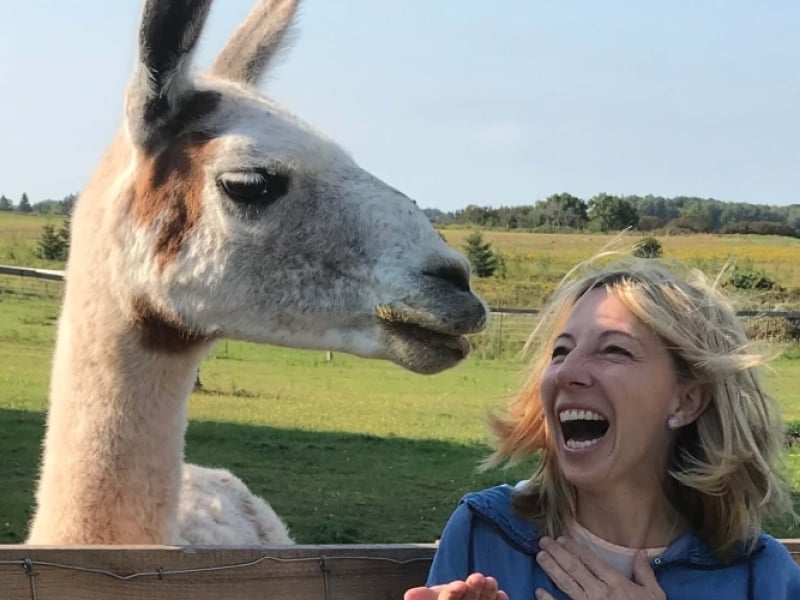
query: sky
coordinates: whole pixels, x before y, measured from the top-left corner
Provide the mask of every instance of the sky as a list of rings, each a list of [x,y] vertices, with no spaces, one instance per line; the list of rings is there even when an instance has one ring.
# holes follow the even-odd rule
[[[800,1],[723,0],[651,2],[635,0],[494,0],[304,0],[294,44],[260,88],[344,147],[361,166],[415,199],[420,206],[450,211],[472,204],[488,206],[531,204],[554,193],[568,192],[587,200],[596,193],[711,197],[726,201],[784,205],[800,202]],[[33,202],[80,191],[120,123],[124,88],[134,62],[139,0],[3,0],[0,6],[0,192],[17,202],[24,191]],[[194,61],[197,71],[207,67],[251,5],[253,0],[216,0]]]

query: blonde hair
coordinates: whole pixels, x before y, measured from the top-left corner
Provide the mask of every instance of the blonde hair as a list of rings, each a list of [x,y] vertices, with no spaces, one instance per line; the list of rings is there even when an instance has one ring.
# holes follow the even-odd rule
[[[681,278],[663,263],[651,259],[610,264],[578,278],[579,265],[560,284],[547,308],[543,311],[525,349],[537,348],[524,384],[503,413],[490,416],[489,426],[496,439],[496,450],[485,462],[485,467],[505,463],[515,464],[539,452],[541,460],[529,483],[513,497],[516,509],[533,520],[550,536],[562,535],[569,519],[575,516],[575,489],[561,474],[550,438],[540,395],[541,377],[549,361],[555,337],[562,330],[577,300],[590,290],[603,287],[616,296],[640,320],[651,327],[671,353],[680,379],[701,384],[710,401],[707,408],[695,422],[679,430],[668,465],[665,488],[668,498],[721,559],[729,558],[738,547],[750,551],[761,529],[762,516],[775,512],[792,512],[790,495],[782,473],[784,435],[778,403],[765,390],[758,370],[765,358],[754,352],[729,301],[696,270]]]

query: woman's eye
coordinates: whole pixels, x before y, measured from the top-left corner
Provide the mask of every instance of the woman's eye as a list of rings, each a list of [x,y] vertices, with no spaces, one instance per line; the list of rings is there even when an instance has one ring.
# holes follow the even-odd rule
[[[568,355],[569,350],[566,346],[557,346],[553,349],[551,358],[554,359]]]
[[[613,354],[617,354],[629,357],[633,355],[626,349],[615,345],[605,346],[604,351],[606,353]]]
[[[226,173],[216,181],[221,190],[232,200],[238,203],[263,206],[273,203],[288,192],[289,180],[288,175],[256,171]]]

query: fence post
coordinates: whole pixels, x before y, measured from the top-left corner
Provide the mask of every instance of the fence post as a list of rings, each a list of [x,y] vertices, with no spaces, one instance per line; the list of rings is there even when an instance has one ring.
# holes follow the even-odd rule
[[[503,323],[504,313],[499,311],[499,318],[497,338],[497,346],[496,357],[498,358],[502,356],[503,346]]]

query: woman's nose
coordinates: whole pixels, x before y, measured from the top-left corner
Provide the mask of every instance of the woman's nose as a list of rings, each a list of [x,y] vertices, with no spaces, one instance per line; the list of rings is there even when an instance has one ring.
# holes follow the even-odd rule
[[[564,359],[558,366],[555,377],[555,381],[560,387],[579,386],[587,386],[591,384],[591,374],[588,362],[578,351],[574,350],[565,355]]]

